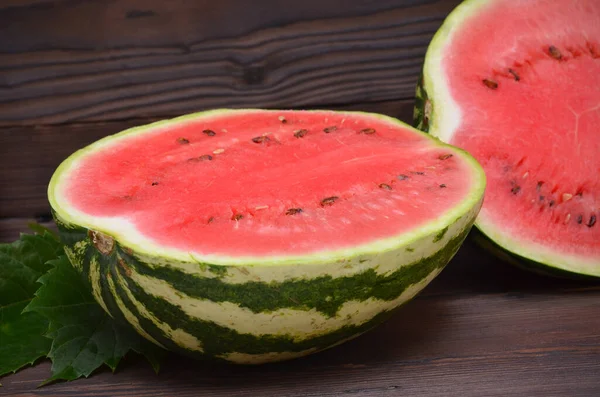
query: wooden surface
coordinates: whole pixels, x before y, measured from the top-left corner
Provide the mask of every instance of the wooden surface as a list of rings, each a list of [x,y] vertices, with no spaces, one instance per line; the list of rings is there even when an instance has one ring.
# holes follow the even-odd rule
[[[390,100],[412,97],[427,44],[445,16],[459,2],[455,0],[322,0],[294,1],[262,0],[251,8],[247,0],[95,1],[61,0],[4,1],[0,5],[0,125],[48,123],[164,116],[211,107],[305,107]]]
[[[243,0],[110,0],[3,0],[0,4],[0,241],[13,241],[31,220],[51,225],[46,194],[47,183],[56,165],[73,151],[105,135],[157,119],[214,107],[338,108],[380,112],[409,121],[412,113],[414,87],[427,44],[446,14],[459,2],[447,0],[309,0],[295,1],[263,0],[251,3]],[[1,379],[0,396],[361,396],[600,396],[600,288],[598,284],[549,279],[528,274],[503,264],[468,241],[446,270],[426,290],[387,323],[356,340],[323,353],[288,363],[257,367],[209,366],[171,355],[158,376],[139,357],[129,357],[115,375],[103,370],[86,379],[35,389],[49,373],[48,361]]]

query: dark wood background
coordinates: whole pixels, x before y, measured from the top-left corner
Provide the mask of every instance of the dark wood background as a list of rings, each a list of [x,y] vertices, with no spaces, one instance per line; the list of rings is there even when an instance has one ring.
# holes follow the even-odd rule
[[[0,241],[13,241],[32,219],[51,226],[46,191],[48,181],[57,164],[75,150],[99,138],[131,126],[194,111],[218,107],[317,108],[352,109],[379,112],[410,121],[415,84],[429,40],[458,0],[218,0],[1,0],[0,11]],[[468,242],[444,273],[427,290],[385,325],[353,342],[303,360],[255,368],[205,366],[172,356],[158,377],[141,360],[130,357],[115,376],[103,371],[89,379],[34,389],[49,372],[48,362],[3,379],[0,395],[197,396],[380,396],[403,395],[426,396],[600,396],[600,289],[597,284],[546,279],[510,268]]]

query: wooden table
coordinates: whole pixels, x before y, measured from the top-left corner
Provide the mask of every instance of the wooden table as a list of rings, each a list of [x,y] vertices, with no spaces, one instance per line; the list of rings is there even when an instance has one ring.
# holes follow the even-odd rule
[[[381,112],[409,121],[411,117],[414,88],[428,41],[458,0],[305,0],[297,2],[262,0],[249,8],[247,0],[145,1],[4,0],[0,7],[0,241],[13,241],[32,219],[51,226],[45,190],[55,166],[73,151],[97,139],[127,127],[196,110],[217,107],[339,108]],[[158,376],[139,357],[129,357],[115,375],[103,370],[86,379],[35,389],[50,372],[47,361],[3,379],[0,395],[21,396],[504,396],[600,396],[600,288],[599,284],[549,279],[525,273],[500,262],[468,241],[446,270],[426,290],[384,325],[350,343],[304,359],[262,367],[209,366],[171,355]]]

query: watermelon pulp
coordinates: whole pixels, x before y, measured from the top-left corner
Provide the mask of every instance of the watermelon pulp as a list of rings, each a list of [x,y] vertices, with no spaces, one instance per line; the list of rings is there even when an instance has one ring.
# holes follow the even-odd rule
[[[252,256],[299,254],[347,248],[400,234],[434,221],[442,213],[458,205],[472,188],[474,182],[468,163],[442,146],[432,146],[429,139],[385,119],[352,117],[343,113],[321,112],[247,112],[216,114],[165,129],[156,128],[155,132],[118,140],[89,156],[69,175],[62,191],[71,208],[97,218],[109,219],[113,231],[127,222],[155,244],[201,255]]]
[[[432,43],[425,62],[422,97],[427,96],[422,111],[427,113],[429,131],[443,140],[464,148],[476,157],[485,169],[488,180],[485,203],[477,221],[480,230],[500,246],[526,259],[569,272],[600,276],[600,172],[600,140],[598,133],[600,116],[600,2],[579,0],[538,0],[523,2],[504,0],[487,1],[471,0],[462,4],[449,16]]]
[[[86,281],[99,304],[115,319],[129,323],[138,333],[159,346],[195,357],[210,357],[237,363],[254,364],[298,358],[339,344],[372,329],[419,292],[440,273],[462,244],[481,207],[485,183],[484,171],[470,155],[388,117],[364,113],[317,111],[220,110],[196,114],[128,130],[101,140],[73,154],[60,165],[50,181],[49,198],[68,258]]]

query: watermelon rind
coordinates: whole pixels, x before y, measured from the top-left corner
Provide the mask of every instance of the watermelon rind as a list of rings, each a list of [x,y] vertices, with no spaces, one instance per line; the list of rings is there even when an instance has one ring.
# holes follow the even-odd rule
[[[100,305],[116,320],[128,323],[143,336],[159,346],[197,358],[210,358],[244,364],[255,364],[286,360],[307,355],[336,345],[362,334],[385,320],[420,291],[440,273],[457,251],[469,232],[482,204],[485,182],[484,170],[469,154],[430,137],[431,145],[445,147],[472,167],[472,190],[462,202],[421,227],[400,235],[349,248],[305,254],[250,257],[207,255],[164,247],[151,241],[124,220],[95,218],[72,208],[62,194],[62,179],[85,156],[117,140],[220,114],[225,115],[237,112],[265,112],[257,109],[230,110],[223,109],[198,113],[127,130],[105,138],[75,153],[60,165],[51,179],[48,195],[67,255],[74,267],[80,271]],[[398,120],[384,116],[357,112],[345,112],[348,116],[374,117],[409,128]],[[415,134],[427,134],[414,130]]]
[[[469,18],[476,17],[478,12],[494,1],[492,0],[467,0],[460,4],[450,13],[434,36],[427,50],[421,75],[417,83],[413,126],[430,134],[445,142],[450,142],[454,134],[458,131],[464,110],[452,97],[442,64],[444,49],[452,40],[454,34],[466,26]],[[600,263],[597,258],[569,254],[555,249],[551,246],[538,243],[526,242],[516,238],[486,217],[485,211],[481,211],[475,222],[475,226],[481,234],[477,241],[491,252],[504,259],[511,258],[507,262],[539,274],[571,278],[600,278]]]

